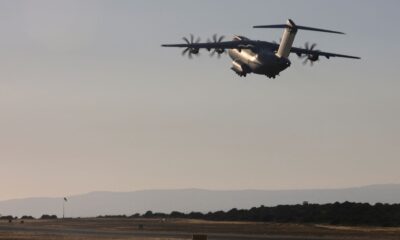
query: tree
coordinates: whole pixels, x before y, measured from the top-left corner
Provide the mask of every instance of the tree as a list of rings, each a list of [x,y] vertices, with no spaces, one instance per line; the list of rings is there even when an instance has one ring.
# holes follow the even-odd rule
[[[48,219],[57,219],[57,216],[56,215],[52,215],[44,214],[39,218],[41,219],[45,219],[43,220]]]

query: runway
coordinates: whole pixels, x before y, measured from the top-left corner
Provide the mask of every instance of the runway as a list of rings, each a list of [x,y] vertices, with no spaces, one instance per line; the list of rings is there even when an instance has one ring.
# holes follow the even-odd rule
[[[208,221],[203,220],[183,219],[161,219],[131,218],[76,218],[72,219],[65,219],[43,220],[39,219],[25,220],[22,224],[20,220],[14,220],[11,224],[6,221],[0,221],[0,240],[6,239],[19,240],[78,240],[111,239],[115,240],[119,239],[144,240],[191,240],[194,234],[206,234],[209,240],[322,240],[337,240],[341,239],[354,240],[364,240],[379,239],[386,240],[399,239],[400,235],[400,228],[347,227],[327,225],[284,223],[240,222]]]
[[[168,231],[138,231],[140,230],[132,231],[108,230],[73,228],[56,228],[32,226],[12,225],[8,226],[4,225],[0,225],[0,232],[19,233],[35,236],[41,235],[46,236],[52,236],[55,238],[59,237],[63,239],[68,239],[68,237],[81,237],[85,238],[85,236],[99,238],[113,238],[141,239],[145,238],[152,239],[192,239],[192,234],[186,232]],[[283,240],[281,239],[290,240],[339,240],[338,236],[300,236],[280,234],[278,235],[259,234],[255,235],[247,234],[212,233],[211,233],[207,235],[209,240]],[[353,236],[351,240],[364,239],[369,239],[369,238]]]

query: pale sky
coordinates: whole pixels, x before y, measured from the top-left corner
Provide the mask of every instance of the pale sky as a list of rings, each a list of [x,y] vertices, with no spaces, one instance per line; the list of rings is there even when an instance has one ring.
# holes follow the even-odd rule
[[[0,190],[0,199],[40,196],[62,196],[98,190],[123,191],[146,189],[193,188],[220,189],[279,189],[336,188],[385,183],[400,183],[400,81],[399,74],[400,34],[398,30],[400,1],[212,1],[90,1],[67,0],[29,1],[0,1],[1,52],[0,57]],[[282,30],[251,29],[253,25],[283,23],[291,17],[297,24],[343,31],[347,35],[339,35],[299,31],[294,46],[304,46],[305,41],[316,42],[320,50],[361,56],[363,60],[323,59],[312,67],[303,65],[296,55],[291,56],[292,66],[274,81],[258,74],[240,78],[230,69],[231,61],[226,55],[222,59],[210,58],[206,52],[192,61],[180,56],[181,50],[161,48],[161,43],[180,43],[182,37],[193,33],[205,40],[215,33],[226,35],[238,34],[261,40],[279,40]]]

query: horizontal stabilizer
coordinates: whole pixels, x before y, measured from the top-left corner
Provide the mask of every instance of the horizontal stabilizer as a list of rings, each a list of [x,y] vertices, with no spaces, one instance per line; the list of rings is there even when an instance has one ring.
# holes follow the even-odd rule
[[[263,25],[253,26],[253,28],[280,28],[278,29],[287,28],[297,30],[299,29],[304,30],[315,31],[331,33],[340,34],[345,34],[345,33],[337,31],[330,30],[318,28],[309,27],[305,26],[295,25],[293,21],[291,20],[287,20],[290,22],[290,26],[289,24],[283,24],[267,25]]]

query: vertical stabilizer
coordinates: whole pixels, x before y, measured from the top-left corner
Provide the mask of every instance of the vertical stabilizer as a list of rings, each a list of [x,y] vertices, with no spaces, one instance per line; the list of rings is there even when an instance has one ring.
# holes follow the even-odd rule
[[[296,26],[292,20],[288,19],[286,25],[287,26],[284,31],[281,42],[280,43],[279,48],[276,54],[279,57],[283,57],[287,58],[289,56],[292,45],[294,41],[297,30]]]

